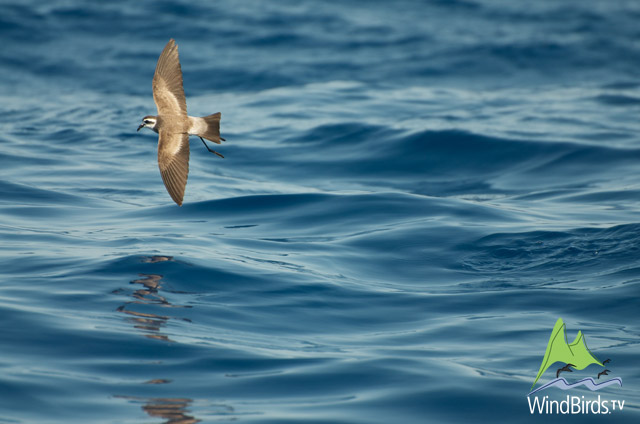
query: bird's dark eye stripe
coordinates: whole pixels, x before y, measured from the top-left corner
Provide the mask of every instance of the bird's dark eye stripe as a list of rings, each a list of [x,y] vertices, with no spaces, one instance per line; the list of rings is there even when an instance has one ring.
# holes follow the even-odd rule
[[[148,124],[152,122],[151,120],[144,120],[144,123]]]

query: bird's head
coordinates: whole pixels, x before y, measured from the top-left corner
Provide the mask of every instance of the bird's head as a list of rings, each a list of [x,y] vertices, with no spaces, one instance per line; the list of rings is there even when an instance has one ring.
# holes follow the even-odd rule
[[[145,127],[155,131],[157,132],[155,128],[157,121],[157,117],[155,116],[145,116],[142,120],[142,124],[138,127],[137,131]]]

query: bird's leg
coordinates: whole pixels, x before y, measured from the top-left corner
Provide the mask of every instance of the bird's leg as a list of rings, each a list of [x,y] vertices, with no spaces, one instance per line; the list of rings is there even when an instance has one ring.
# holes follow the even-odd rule
[[[217,155],[222,158],[224,158],[225,157],[221,154],[215,151],[210,148],[209,147],[206,143],[202,137],[199,137],[208,151]]]

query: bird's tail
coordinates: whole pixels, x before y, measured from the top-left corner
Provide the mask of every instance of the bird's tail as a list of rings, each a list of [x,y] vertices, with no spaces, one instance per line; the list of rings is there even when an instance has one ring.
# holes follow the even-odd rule
[[[224,141],[226,140],[220,136],[220,125],[221,113],[219,112],[201,118],[206,124],[206,128],[204,132],[197,134],[199,136],[207,139],[213,142],[220,144],[221,140]]]

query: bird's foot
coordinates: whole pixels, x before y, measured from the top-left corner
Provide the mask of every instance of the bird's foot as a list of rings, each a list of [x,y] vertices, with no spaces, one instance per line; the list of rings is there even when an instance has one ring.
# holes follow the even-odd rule
[[[202,137],[199,137],[209,152],[213,153],[222,158],[224,158],[225,157],[221,154],[211,149],[206,143]]]

